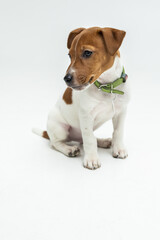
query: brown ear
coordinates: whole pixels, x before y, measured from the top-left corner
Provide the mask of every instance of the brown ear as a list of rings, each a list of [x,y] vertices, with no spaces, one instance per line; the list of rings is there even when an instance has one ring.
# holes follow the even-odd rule
[[[109,53],[109,54],[113,56],[117,51],[120,47],[124,37],[125,37],[126,32],[121,30],[110,28],[102,28],[100,32],[102,35],[107,49]]]
[[[68,49],[70,49],[73,39],[81,32],[86,28],[79,28],[77,29],[76,29],[71,32],[70,33],[68,37],[67,44]]]

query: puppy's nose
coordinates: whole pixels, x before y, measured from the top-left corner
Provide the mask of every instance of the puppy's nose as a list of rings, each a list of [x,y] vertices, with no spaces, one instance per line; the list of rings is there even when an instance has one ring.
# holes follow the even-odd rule
[[[67,73],[65,77],[64,78],[65,82],[68,83],[72,81],[73,76],[72,75],[68,73],[68,75]]]

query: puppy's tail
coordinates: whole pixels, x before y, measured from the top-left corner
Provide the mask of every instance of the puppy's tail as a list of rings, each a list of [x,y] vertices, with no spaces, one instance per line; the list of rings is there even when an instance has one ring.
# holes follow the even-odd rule
[[[39,129],[35,128],[34,129],[33,127],[32,132],[44,138],[49,139],[49,137],[47,131],[43,131]]]

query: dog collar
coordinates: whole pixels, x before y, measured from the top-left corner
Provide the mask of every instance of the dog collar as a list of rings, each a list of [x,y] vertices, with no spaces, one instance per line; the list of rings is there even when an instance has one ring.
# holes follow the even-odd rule
[[[128,77],[128,76],[125,72],[124,68],[123,66],[123,70],[121,76],[121,77],[110,83],[102,84],[98,81],[96,80],[94,83],[95,85],[98,89],[103,91],[104,92],[110,93],[114,93],[122,95],[124,94],[124,92],[116,89],[115,88],[123,83],[125,83]]]

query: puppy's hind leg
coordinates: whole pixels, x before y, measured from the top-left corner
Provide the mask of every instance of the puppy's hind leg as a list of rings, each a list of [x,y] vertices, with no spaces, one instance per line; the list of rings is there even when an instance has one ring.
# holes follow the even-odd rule
[[[54,148],[65,155],[69,157],[74,157],[80,154],[80,150],[76,145],[74,146],[70,146],[66,144],[66,143],[68,139],[70,126],[66,124],[64,120],[57,109],[49,115],[47,127],[47,132],[49,136],[51,144]]]
[[[97,146],[100,148],[111,148],[112,143],[112,139],[111,138],[103,139],[97,138]]]

